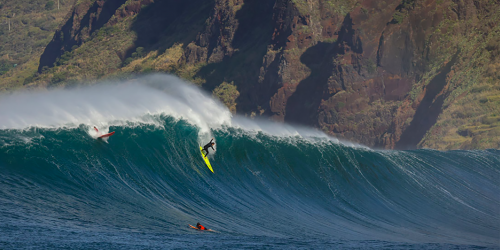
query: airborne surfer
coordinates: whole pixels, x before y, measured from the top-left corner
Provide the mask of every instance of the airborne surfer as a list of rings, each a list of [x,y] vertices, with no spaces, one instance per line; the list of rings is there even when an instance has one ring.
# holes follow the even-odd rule
[[[213,143],[214,138],[212,138],[212,139],[209,143],[204,146],[202,150],[206,151],[205,158],[209,153],[208,148],[212,148],[213,151],[215,151],[214,147],[213,149],[213,145],[215,145],[214,141]]]

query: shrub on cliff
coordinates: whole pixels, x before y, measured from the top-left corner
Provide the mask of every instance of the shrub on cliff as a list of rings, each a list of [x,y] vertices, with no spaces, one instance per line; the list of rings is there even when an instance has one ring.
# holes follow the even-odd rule
[[[237,88],[232,81],[231,83],[224,82],[214,89],[213,94],[216,97],[227,106],[232,113],[236,113],[236,100],[237,98],[240,94],[237,89]]]
[[[8,71],[13,68],[13,63],[9,61],[4,60],[0,60],[0,75],[2,75],[6,73]]]
[[[396,12],[393,14],[393,18],[392,22],[398,24],[402,23],[402,22],[404,18],[404,14],[400,12]]]
[[[69,11],[75,0],[68,0],[60,1],[60,8],[56,9],[56,0],[11,0],[5,1],[0,0],[0,36],[0,60],[7,58],[6,63],[1,66],[0,81],[0,89],[5,87],[12,88],[19,87],[34,80],[33,74],[39,60],[39,56],[46,46],[52,39],[57,28]],[[16,70],[12,70],[15,62],[19,65]],[[3,74],[9,69],[9,74]]]
[[[129,57],[123,62],[123,66],[125,66],[129,64],[133,61],[144,56],[145,56],[144,48],[142,47],[137,47],[135,52],[132,53],[130,57]]]
[[[45,9],[47,10],[51,10],[54,9],[55,2],[53,1],[48,1],[45,5]]]

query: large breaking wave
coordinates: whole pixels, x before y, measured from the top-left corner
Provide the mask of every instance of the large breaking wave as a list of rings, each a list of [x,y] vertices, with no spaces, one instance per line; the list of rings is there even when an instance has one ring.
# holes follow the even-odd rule
[[[499,246],[500,220],[500,154],[499,150],[442,152],[431,150],[399,151],[379,151],[338,141],[314,130],[232,116],[224,106],[195,87],[172,76],[157,75],[122,83],[110,83],[76,89],[31,93],[21,93],[0,97],[0,232],[4,232],[0,241],[17,234],[30,235],[29,227],[63,231],[76,228],[85,231],[101,231],[110,232],[124,230],[139,232],[188,235],[194,232],[185,226],[200,221],[227,236],[253,236],[351,240],[372,240],[421,243],[445,243],[492,246]],[[212,137],[217,140],[217,152],[210,155],[215,174],[210,173],[203,163],[198,146]],[[94,124],[104,131],[117,131],[109,140],[95,140]]]

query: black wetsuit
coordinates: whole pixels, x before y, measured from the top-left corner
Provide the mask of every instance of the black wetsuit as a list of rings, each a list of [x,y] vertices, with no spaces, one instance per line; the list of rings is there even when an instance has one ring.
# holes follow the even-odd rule
[[[212,148],[215,152],[215,149],[214,149],[212,144],[213,138],[209,143],[204,146],[203,150],[207,152],[205,156],[206,157],[209,153],[208,148]]]

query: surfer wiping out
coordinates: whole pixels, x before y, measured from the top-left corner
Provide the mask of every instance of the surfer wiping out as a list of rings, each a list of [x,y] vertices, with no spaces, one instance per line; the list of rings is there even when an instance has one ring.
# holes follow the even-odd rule
[[[213,148],[211,149],[215,151],[215,148],[214,150],[213,145],[215,145],[215,143],[211,141],[215,140],[214,139],[213,137],[212,139],[209,143],[204,146],[202,150],[206,151],[205,158],[209,153],[208,148]]]
[[[115,133],[114,131],[106,134],[102,135],[102,131],[101,133],[95,125],[94,127],[93,127],[96,132],[98,137],[96,138],[103,138],[108,137],[114,134]]]

